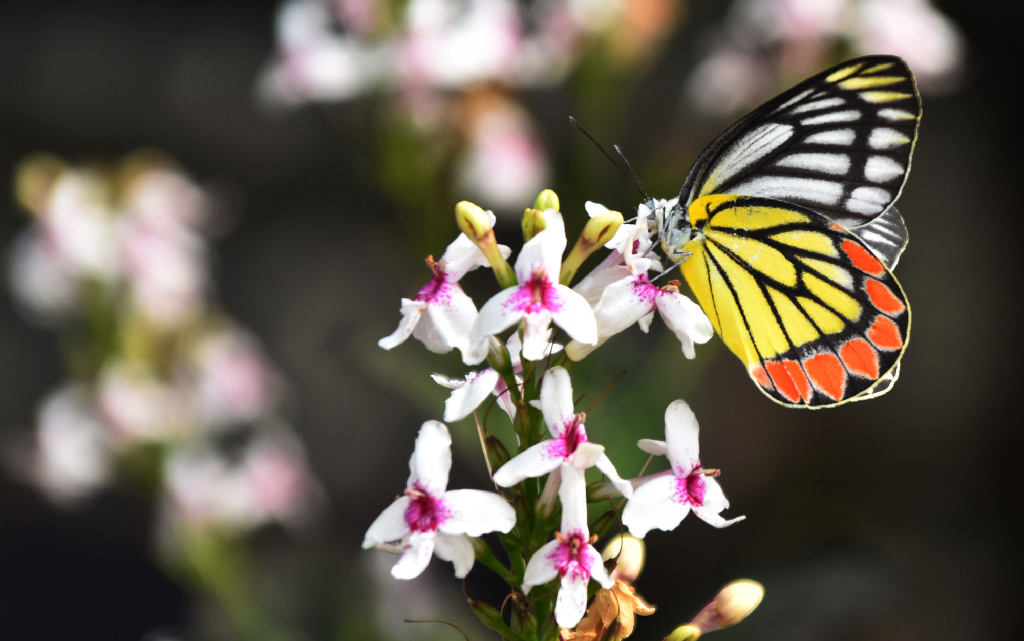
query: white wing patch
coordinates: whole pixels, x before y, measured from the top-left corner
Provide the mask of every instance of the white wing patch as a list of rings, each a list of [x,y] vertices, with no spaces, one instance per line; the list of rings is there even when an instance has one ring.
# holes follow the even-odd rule
[[[884,207],[891,201],[891,194],[886,190],[876,187],[862,187],[855,188],[845,204],[846,208],[852,212],[864,214],[873,214],[882,212]]]
[[[915,114],[902,110],[890,108],[883,108],[878,111],[878,116],[889,121],[896,121],[911,120],[915,119]]]
[[[818,132],[805,137],[804,142],[810,144],[839,145],[848,146],[852,144],[856,138],[856,132],[852,129],[837,129]]]
[[[879,127],[872,130],[868,140],[868,145],[874,149],[891,149],[909,143],[910,139],[901,132],[887,127]]]
[[[797,198],[827,205],[836,205],[843,194],[843,187],[841,183],[827,180],[784,176],[760,176],[744,182],[731,191],[739,195],[763,197],[787,201]]]
[[[855,110],[840,111],[832,112],[808,118],[801,121],[801,125],[809,126],[841,122],[848,122],[858,120],[862,115],[860,111]]]
[[[713,193],[716,187],[729,179],[748,166],[760,160],[786,142],[794,133],[794,127],[788,124],[768,123],[753,129],[736,142],[717,165],[713,173],[709,176],[701,190],[701,194]]]
[[[904,171],[904,167],[891,158],[884,156],[872,156],[867,159],[864,169],[864,175],[869,181],[879,183],[888,182],[903,175]]]
[[[842,105],[846,102],[843,98],[836,97],[824,99],[810,102],[796,107],[791,110],[792,114],[804,113]]]
[[[845,175],[849,170],[851,163],[849,156],[839,153],[794,153],[783,157],[776,162],[776,166],[797,168],[823,172],[835,175]]]

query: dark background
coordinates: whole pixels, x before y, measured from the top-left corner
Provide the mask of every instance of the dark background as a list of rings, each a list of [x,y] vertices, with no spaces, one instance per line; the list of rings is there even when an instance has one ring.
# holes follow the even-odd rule
[[[766,601],[750,620],[715,639],[943,640],[1023,638],[1017,597],[1021,479],[1020,205],[1014,202],[1020,179],[1017,23],[1004,2],[940,2],[968,37],[967,77],[961,91],[927,100],[911,177],[900,202],[912,239],[897,272],[914,309],[913,334],[898,385],[884,398],[825,412],[787,411],[762,398],[716,338],[687,363],[664,332],[619,338],[619,349],[581,373],[596,397],[613,371],[631,369],[614,389],[604,416],[596,409],[588,423],[592,438],[613,449],[660,433],[658,418],[671,398],[686,397],[702,424],[702,460],[723,471],[721,482],[743,524],[719,532],[691,517],[675,532],[649,535],[650,566],[636,585],[660,611],[641,624],[636,638],[657,639],[690,618],[724,582],[747,575],[766,584]],[[160,1],[4,3],[0,9],[0,178],[26,153],[44,149],[72,159],[111,158],[146,145],[168,150],[200,181],[215,183],[233,198],[238,227],[218,244],[217,284],[224,306],[259,335],[291,384],[291,412],[334,507],[314,533],[297,542],[272,529],[255,537],[264,586],[279,610],[313,639],[360,638],[373,615],[392,619],[394,638],[404,638],[402,616],[434,617],[431,598],[458,612],[458,587],[447,565],[435,563],[420,582],[391,588],[375,580],[388,560],[357,549],[366,526],[401,487],[415,429],[424,419],[439,417],[443,392],[427,380],[395,377],[390,371],[458,373],[457,361],[433,358],[416,343],[386,354],[374,345],[398,323],[397,304],[425,279],[420,256],[401,252],[406,242],[393,232],[396,212],[374,184],[368,152],[352,143],[314,106],[280,118],[263,114],[254,103],[254,78],[272,51],[273,2]],[[163,574],[151,558],[152,504],[119,485],[77,512],[58,512],[32,490],[1,475],[0,480],[0,639],[137,639],[162,629],[186,638],[218,638],[204,623],[208,606]],[[642,175],[657,173],[647,155],[667,130],[708,142],[724,123],[683,123],[678,94],[697,55],[700,29],[723,13],[717,2],[692,1],[690,19],[639,86],[614,141],[624,142]],[[38,399],[63,378],[55,337],[24,322],[5,293],[0,296],[0,425],[7,434],[28,431]],[[593,152],[565,125],[567,89],[528,94],[562,174]],[[457,442],[454,486],[483,487],[486,481],[471,439]],[[6,188],[0,198],[0,247],[25,223]],[[583,195],[627,212],[636,201],[623,184]],[[475,571],[467,586],[472,594],[501,597],[485,569]],[[670,196],[682,177],[648,188]],[[582,198],[562,207],[582,217]],[[434,631],[434,638],[459,638],[454,631]],[[623,476],[638,471],[619,463]],[[641,415],[655,420],[630,426]]]

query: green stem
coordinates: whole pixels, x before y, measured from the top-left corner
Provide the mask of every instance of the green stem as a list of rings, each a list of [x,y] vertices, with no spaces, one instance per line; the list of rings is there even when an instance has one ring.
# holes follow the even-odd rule
[[[476,539],[483,545],[475,545],[476,559],[494,571],[507,583],[512,587],[519,587],[522,581],[510,570],[503,565],[496,557],[488,544],[481,539]]]

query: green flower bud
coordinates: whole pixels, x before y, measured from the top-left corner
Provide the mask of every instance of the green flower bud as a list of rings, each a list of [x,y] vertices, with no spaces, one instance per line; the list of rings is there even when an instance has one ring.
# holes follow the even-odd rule
[[[579,267],[592,253],[612,239],[623,223],[623,217],[620,212],[608,210],[591,218],[588,222],[576,243],[563,263],[560,275],[560,283],[568,285],[571,281]]]
[[[541,210],[551,209],[555,211],[560,211],[560,203],[557,195],[552,189],[544,189],[538,196],[533,207],[536,209]]]
[[[528,241],[546,228],[546,221],[541,210],[531,208],[527,208],[524,212],[522,220],[522,225],[524,241]]]
[[[677,628],[669,635],[663,641],[695,641],[701,636],[701,630],[692,625],[685,625]]]
[[[497,243],[492,225],[486,212],[478,206],[467,201],[460,201],[456,206],[456,218],[459,229],[481,250],[494,272],[499,284],[503,288],[510,287],[516,283],[515,275],[511,267],[502,255]]]

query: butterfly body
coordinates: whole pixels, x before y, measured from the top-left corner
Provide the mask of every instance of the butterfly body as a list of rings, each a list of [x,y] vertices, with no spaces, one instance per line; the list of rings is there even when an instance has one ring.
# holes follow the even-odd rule
[[[909,338],[910,310],[904,292],[891,272],[907,242],[906,226],[893,205],[906,181],[920,116],[920,101],[910,71],[899,57],[868,56],[841,64],[806,81],[765,104],[727,129],[698,158],[675,200],[650,200],[646,203],[664,255],[675,262],[722,340],[741,359],[752,379],[767,396],[784,405],[817,408],[875,396],[889,390],[899,373],[899,363]]]

